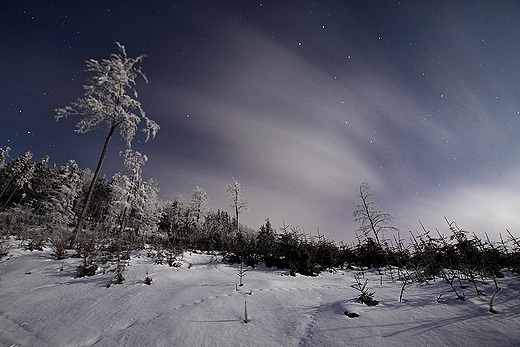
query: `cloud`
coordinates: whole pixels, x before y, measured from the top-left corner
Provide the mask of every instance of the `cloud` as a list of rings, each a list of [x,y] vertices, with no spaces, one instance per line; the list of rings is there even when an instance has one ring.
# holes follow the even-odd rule
[[[379,53],[380,62],[374,67],[374,59],[352,58],[335,69],[326,64],[315,64],[320,57],[309,57],[295,42],[294,46],[283,45],[267,36],[243,27],[229,27],[215,33],[216,41],[229,42],[220,54],[228,59],[211,60],[212,68],[193,76],[193,82],[172,82],[156,94],[161,108],[173,111],[171,116],[161,120],[162,130],[173,134],[161,143],[172,152],[161,151],[161,161],[170,176],[163,190],[188,192],[197,184],[207,190],[214,207],[227,208],[225,185],[235,176],[246,189],[252,209],[243,216],[243,221],[257,227],[268,217],[278,226],[284,221],[312,230],[316,227],[338,240],[353,239],[354,224],[351,213],[356,209],[359,183],[369,182],[384,212],[395,214],[397,228],[417,230],[419,218],[441,227],[445,211],[453,213],[462,226],[490,225],[481,216],[488,215],[506,221],[501,211],[514,212],[499,203],[501,195],[511,204],[511,197],[506,188],[483,183],[481,175],[490,171],[474,158],[476,144],[480,145],[482,159],[494,152],[494,145],[485,142],[495,136],[493,114],[489,107],[471,87],[471,80],[455,80],[456,70],[427,70],[428,78],[421,80],[419,70],[403,74],[403,67]],[[448,86],[452,91],[441,98],[439,90]],[[472,115],[476,115],[476,121],[466,126]],[[471,164],[480,170],[464,170]]]
[[[499,182],[476,183],[472,182],[462,185],[426,190],[414,197],[404,201],[396,207],[400,214],[398,219],[406,233],[410,230],[422,232],[419,222],[420,219],[427,229],[434,231],[438,229],[443,235],[448,235],[449,231],[444,216],[450,221],[455,221],[460,228],[467,230],[481,238],[485,238],[486,232],[493,241],[499,241],[499,233],[506,234],[505,229],[509,229],[515,235],[519,235],[518,225],[520,225],[520,202],[518,198],[520,191],[520,184],[517,178],[520,173],[520,167],[504,175]]]

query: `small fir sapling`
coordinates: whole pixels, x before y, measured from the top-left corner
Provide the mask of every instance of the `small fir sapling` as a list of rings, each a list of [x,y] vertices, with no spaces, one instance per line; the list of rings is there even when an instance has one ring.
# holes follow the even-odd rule
[[[359,273],[354,275],[355,281],[356,279],[356,283],[355,285],[351,285],[351,287],[361,292],[358,297],[361,302],[368,306],[376,306],[379,302],[372,297],[376,293],[374,292],[368,292],[367,287],[368,279],[365,279],[364,283],[361,282],[361,276]]]
[[[241,261],[240,266],[237,276],[238,275],[240,279],[239,286],[243,286],[243,278],[248,270],[247,267],[245,270],[243,267],[243,261],[242,263]]]
[[[115,271],[116,274],[114,280],[114,284],[122,284],[125,279],[123,275],[123,273],[125,269],[123,264],[119,263],[116,268]]]
[[[96,246],[93,240],[80,242],[76,248],[76,255],[83,259],[83,263],[79,265],[76,269],[78,272],[77,277],[94,276],[98,268],[97,264],[93,262],[96,255]]]
[[[154,263],[157,265],[163,265],[163,261],[165,257],[164,252],[160,246],[159,244],[155,243],[151,246],[154,248],[148,250],[147,256],[154,259]]]
[[[247,302],[245,300],[245,308],[244,315],[245,317],[243,321],[244,323],[248,323],[250,320],[248,318],[247,306]]]
[[[77,267],[77,274],[76,278],[79,278],[87,276],[93,276],[98,268],[99,267],[95,264],[87,264],[83,263]]]
[[[107,286],[107,288],[111,286],[111,284],[116,284],[114,285],[122,284],[125,280],[123,273],[125,269],[125,265],[123,261],[118,261],[118,262],[115,269],[112,270],[110,270],[115,272],[115,275],[112,281]]]
[[[152,280],[151,276],[150,278],[148,273],[147,271],[146,276],[144,282],[147,285],[151,285],[153,280]]]
[[[95,251],[95,243],[92,241],[88,242],[80,242],[78,245],[76,254],[84,260],[77,268],[77,278],[88,276],[93,276],[98,269],[98,265],[94,263]]]
[[[56,250],[50,255],[52,256],[57,260],[62,260],[68,258],[68,257],[67,253],[65,249],[61,247],[56,247]]]
[[[177,268],[182,266],[182,261],[183,254],[176,249],[168,249],[166,252],[166,256],[168,264],[171,267],[177,267]]]

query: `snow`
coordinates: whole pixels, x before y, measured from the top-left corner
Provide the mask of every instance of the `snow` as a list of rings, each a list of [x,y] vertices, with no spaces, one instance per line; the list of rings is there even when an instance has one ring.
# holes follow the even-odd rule
[[[505,269],[506,278],[498,279],[501,290],[493,301],[497,314],[489,313],[489,301],[495,289],[494,283],[478,284],[486,295],[478,296],[472,286],[464,289],[467,301],[458,300],[447,284],[439,279],[429,284],[412,283],[405,287],[403,302],[399,302],[401,282],[392,282],[390,276],[382,276],[374,269],[363,272],[379,305],[371,307],[361,304],[357,298],[359,292],[352,288],[355,270],[338,270],[333,273],[325,272],[316,277],[290,276],[288,271],[261,267],[249,270],[244,277],[244,286],[238,287],[238,266],[222,263],[220,258],[196,252],[186,252],[181,266],[177,268],[154,264],[144,251],[133,256],[124,274],[126,280],[123,284],[107,286],[115,274],[100,270],[92,277],[74,278],[80,259],[53,260],[50,248],[43,251],[23,251],[13,241],[9,255],[0,261],[0,346],[376,346],[509,346],[520,345],[520,279]],[[147,272],[153,281],[151,285],[143,284]],[[360,314],[355,318],[346,317],[345,311]],[[246,302],[249,322],[244,324],[244,314]]]

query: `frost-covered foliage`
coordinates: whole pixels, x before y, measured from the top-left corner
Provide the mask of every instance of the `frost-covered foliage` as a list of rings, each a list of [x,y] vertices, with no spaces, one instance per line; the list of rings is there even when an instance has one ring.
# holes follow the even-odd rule
[[[189,211],[188,216],[189,216],[188,223],[194,228],[200,228],[204,222],[207,211],[208,196],[205,190],[197,186],[193,190],[193,194],[190,202],[188,207]]]
[[[73,159],[61,167],[49,166],[49,157],[44,157],[37,163],[31,162],[32,154],[28,152],[0,167],[0,206],[0,237],[13,236],[21,240],[21,244],[25,249],[38,250],[47,245],[53,247],[52,255],[58,259],[74,256],[82,257],[83,263],[78,269],[78,276],[92,275],[100,268],[114,271],[115,283],[121,283],[132,252],[145,249],[155,262],[177,267],[184,251],[191,249],[221,254],[225,261],[255,268],[260,261],[269,266],[289,269],[291,274],[316,275],[323,271],[342,267],[363,268],[375,267],[402,284],[401,301],[407,287],[414,282],[427,283],[441,277],[458,299],[465,299],[465,294],[456,283],[466,281],[476,293],[481,293],[481,284],[498,279],[504,266],[516,273],[520,272],[520,242],[508,230],[508,237],[500,243],[480,239],[447,220],[448,237],[439,233],[435,236],[424,228],[422,234],[411,234],[411,244],[405,245],[399,234],[391,240],[378,227],[394,230],[385,214],[374,208],[373,195],[362,187],[361,192],[365,214],[358,212],[359,221],[366,226],[375,221],[375,228],[363,229],[355,245],[337,244],[319,233],[312,235],[295,226],[284,226],[276,231],[268,218],[258,231],[240,224],[225,211],[208,209],[208,196],[204,189],[196,186],[188,203],[180,195],[173,201],[162,201],[158,196],[158,183],[154,180],[143,181],[141,172],[147,158],[138,152],[127,150],[124,154],[125,172],[116,173],[110,181],[104,177],[96,179],[92,198],[93,204],[87,209],[85,230],[72,250],[69,242],[84,206],[92,174],[89,169],[80,169]],[[236,199],[232,207],[245,206],[240,198],[242,190],[236,181],[228,189]]]
[[[30,186],[30,182],[34,172],[35,164],[31,161],[33,154],[28,151],[16,159],[11,161],[6,165],[2,167],[3,178],[0,192],[0,197],[1,207],[4,208],[9,205],[16,193],[25,186]],[[20,200],[26,197],[22,194]]]
[[[7,147],[0,147],[0,168],[1,168],[5,165],[5,161],[9,155],[10,147],[6,146]]]
[[[136,58],[129,58],[123,45],[116,41],[120,54],[111,54],[111,58],[100,61],[92,59],[86,61],[88,71],[93,72],[94,76],[88,80],[84,86],[85,92],[85,97],[73,102],[71,106],[56,109],[56,119],[65,118],[71,115],[83,116],[77,124],[77,132],[82,133],[95,129],[97,125],[102,124],[108,132],[116,128],[129,147],[136,133],[138,125],[142,120],[146,123],[143,131],[146,135],[146,141],[150,136],[154,137],[160,127],[152,120],[146,116],[140,102],[136,100],[138,96],[134,87],[136,78],[141,75],[147,83],[146,77],[139,66],[135,66],[147,56],[143,55]],[[133,97],[127,93],[133,93]]]
[[[60,167],[48,165],[49,159],[46,155],[38,164],[31,162],[32,153],[27,152],[0,168],[0,186],[4,192],[0,201],[2,208],[0,212],[0,236],[14,236],[22,240],[22,246],[28,249],[41,249],[46,245],[51,246],[53,250],[52,255],[59,260],[72,255],[79,255],[85,259],[82,269],[78,269],[78,275],[91,274],[97,266],[95,262],[105,263],[123,260],[133,250],[142,248],[146,237],[157,231],[163,205],[157,195],[158,183],[152,179],[143,183],[137,166],[129,164],[143,161],[135,158],[144,158],[139,154],[127,154],[126,165],[134,169],[128,175],[117,173],[110,182],[103,177],[97,179],[92,196],[93,203],[86,212],[86,230],[77,241],[75,250],[70,251],[70,240],[74,233],[74,227],[83,208],[92,175],[89,169],[81,170],[73,160]],[[26,177],[24,184],[17,184],[18,176]],[[24,175],[23,168],[31,168],[31,176]]]
[[[140,122],[145,120],[145,126],[142,130],[146,135],[146,142],[151,136],[155,138],[156,132],[161,128],[155,122],[146,116],[140,102],[136,100],[137,93],[134,87],[136,78],[140,75],[147,82],[146,78],[138,64],[144,59],[145,54],[133,59],[128,57],[124,46],[116,42],[120,53],[111,55],[111,59],[104,59],[100,62],[91,58],[87,63],[87,71],[93,72],[94,76],[88,80],[84,86],[85,92],[85,97],[79,99],[70,106],[56,109],[56,119],[65,118],[71,115],[77,115],[82,117],[78,123],[76,131],[82,133],[95,129],[101,123],[108,133],[98,164],[88,191],[83,209],[70,242],[72,246],[83,227],[97,179],[107,151],[109,143],[116,129],[126,142],[129,149]],[[146,157],[135,155],[132,151],[124,154],[128,165],[134,169],[144,163]],[[133,92],[133,97],[127,93]]]

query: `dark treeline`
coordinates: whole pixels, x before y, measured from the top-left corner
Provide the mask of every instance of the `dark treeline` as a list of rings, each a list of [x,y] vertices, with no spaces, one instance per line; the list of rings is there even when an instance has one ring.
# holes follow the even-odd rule
[[[391,216],[378,210],[368,184],[363,183],[360,188],[360,203],[352,216],[360,224],[356,232],[358,241],[353,244],[337,243],[319,234],[311,236],[295,226],[284,226],[275,231],[268,219],[258,230],[237,223],[238,209],[232,217],[225,211],[207,209],[207,194],[202,188],[196,187],[190,200],[186,201],[180,195],[172,202],[159,199],[157,183],[152,179],[145,183],[140,177],[140,168],[146,160],[137,152],[125,153],[127,172],[115,174],[109,181],[105,176],[97,179],[84,227],[76,239],[73,250],[69,247],[79,215],[84,205],[92,174],[89,169],[81,170],[73,160],[63,166],[49,166],[47,156],[36,163],[32,161],[32,154],[28,152],[6,163],[9,149],[4,147],[0,152],[0,231],[3,245],[13,236],[21,240],[26,249],[37,250],[49,245],[58,260],[72,255],[84,259],[78,270],[78,276],[92,275],[100,268],[115,271],[114,283],[124,281],[123,272],[133,251],[143,250],[158,263],[176,266],[185,250],[198,250],[222,254],[225,261],[255,267],[261,262],[268,266],[289,269],[291,274],[316,275],[322,271],[345,267],[373,267],[400,270],[395,274],[403,281],[426,281],[437,276],[452,282],[454,278],[497,278],[502,268],[508,268],[517,274],[520,270],[520,242],[508,231],[501,243],[483,240],[447,221],[448,236],[428,231],[407,235],[411,241],[406,244],[393,224]],[[134,162],[139,159],[141,164],[131,165],[132,158]],[[5,246],[0,251],[5,254]]]

